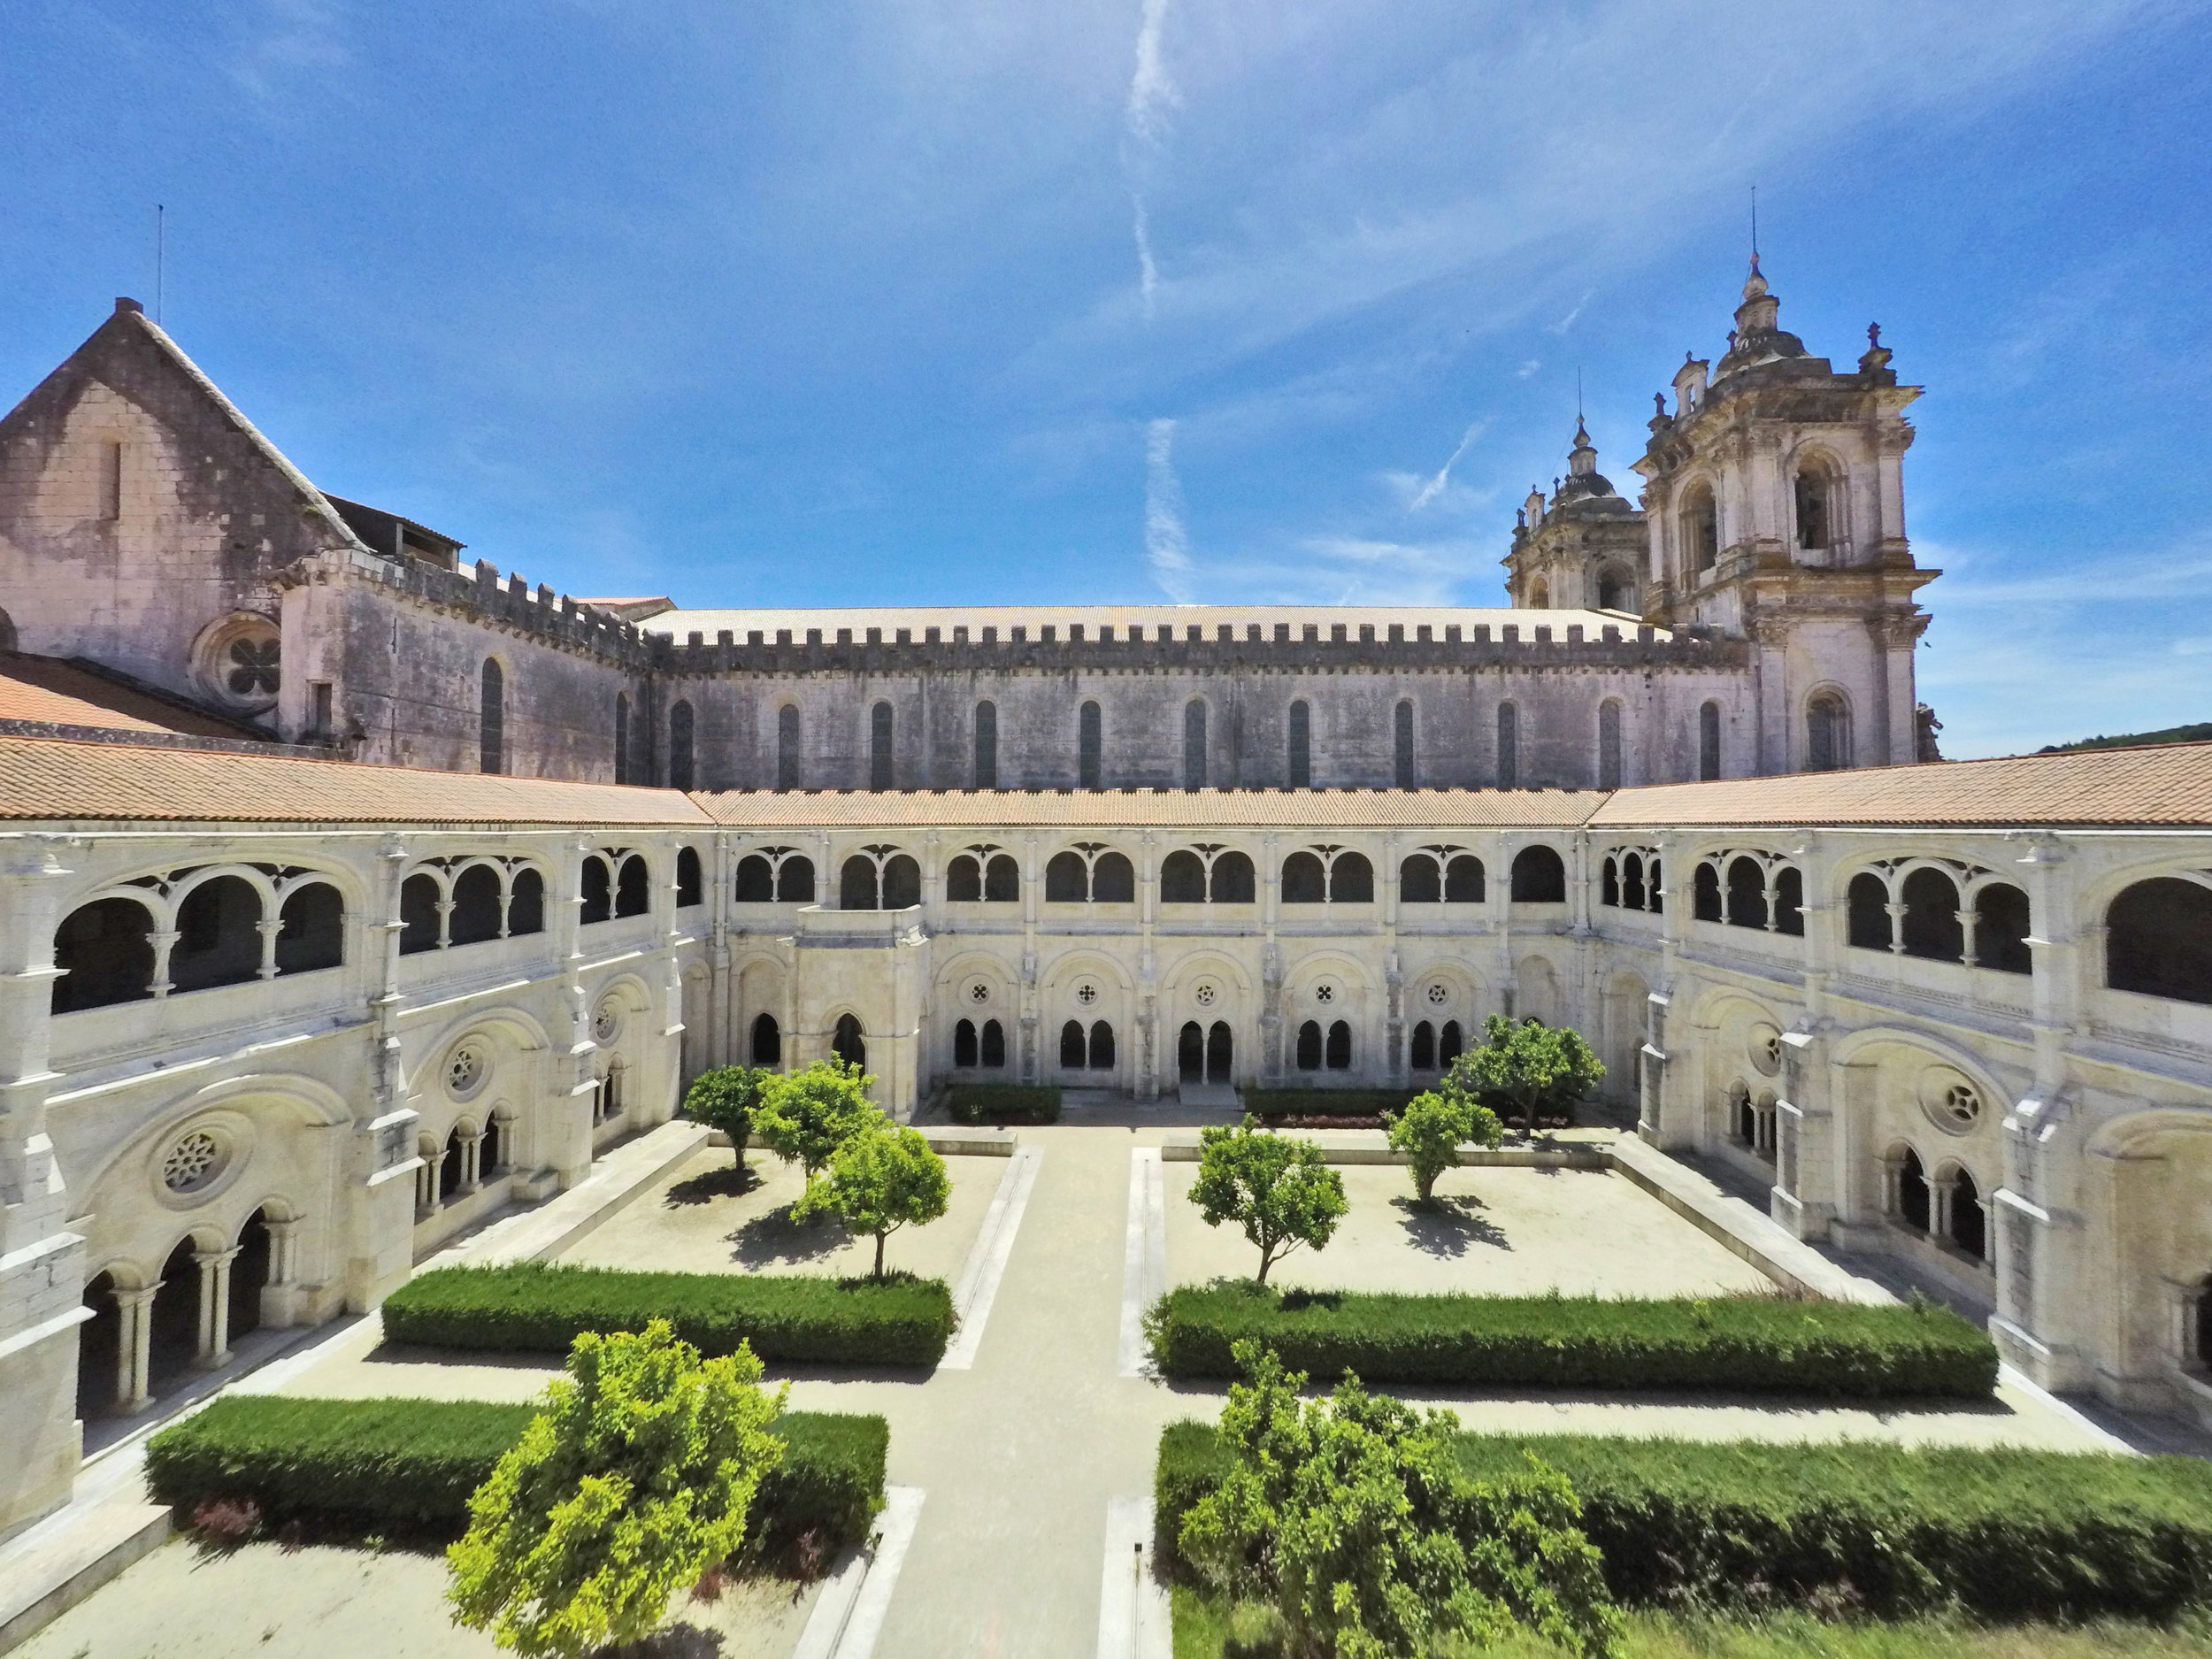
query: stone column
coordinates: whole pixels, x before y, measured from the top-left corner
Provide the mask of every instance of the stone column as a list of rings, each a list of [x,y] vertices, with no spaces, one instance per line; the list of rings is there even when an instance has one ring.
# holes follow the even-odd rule
[[[266,918],[256,926],[261,940],[261,962],[257,972],[259,978],[265,980],[276,977],[278,971],[276,961],[276,947],[282,926],[280,915]]]
[[[150,1287],[115,1292],[119,1317],[119,1354],[116,1404],[119,1412],[127,1415],[144,1409],[150,1403],[150,1309],[160,1287],[158,1284]]]
[[[1138,1098],[1147,1101],[1156,1100],[1159,1095],[1157,967],[1156,933],[1158,898],[1159,836],[1148,829],[1141,835],[1140,897],[1140,935],[1136,1063],[1134,1073]]]
[[[193,1259],[198,1269],[199,1324],[196,1364],[208,1370],[227,1365],[233,1356],[228,1346],[228,1297],[230,1268],[239,1252],[235,1247],[220,1251],[194,1251]]]

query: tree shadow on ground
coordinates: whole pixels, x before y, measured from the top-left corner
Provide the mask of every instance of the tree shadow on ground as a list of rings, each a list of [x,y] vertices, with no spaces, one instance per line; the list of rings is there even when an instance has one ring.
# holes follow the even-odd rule
[[[787,1207],[780,1207],[747,1220],[728,1235],[733,1261],[744,1266],[756,1268],[784,1263],[818,1261],[851,1243],[851,1235],[841,1222],[824,1217],[804,1224],[792,1222]]]
[[[1484,1207],[1479,1199],[1466,1195],[1438,1195],[1425,1208],[1415,1198],[1402,1195],[1392,1200],[1409,1243],[1425,1255],[1454,1260],[1463,1256],[1473,1243],[1510,1251],[1514,1248],[1503,1230],[1482,1213]]]
[[[595,1650],[593,1659],[716,1659],[725,1652],[726,1643],[722,1633],[686,1623],[680,1623],[657,1630],[640,1642],[626,1647],[610,1647]]]
[[[734,1164],[716,1167],[673,1184],[665,1191],[664,1206],[672,1208],[703,1205],[716,1198],[741,1196],[763,1186],[763,1176],[749,1165],[741,1170]]]

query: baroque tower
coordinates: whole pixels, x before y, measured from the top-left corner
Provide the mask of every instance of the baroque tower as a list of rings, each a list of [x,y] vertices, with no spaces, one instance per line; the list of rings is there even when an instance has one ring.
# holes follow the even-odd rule
[[[1518,513],[1507,566],[1510,600],[1516,608],[1601,610],[1641,617],[1647,538],[1640,513],[1596,468],[1596,451],[1578,416],[1565,480],[1556,480],[1549,502],[1534,488]]]
[[[1855,373],[1839,373],[1778,325],[1778,304],[1754,257],[1725,352],[1716,366],[1690,356],[1674,376],[1675,410],[1658,394],[1647,450],[1634,466],[1643,477],[1651,579],[1644,618],[1673,629],[1709,631],[1750,642],[1758,717],[1755,770],[1760,774],[1910,762],[1919,756],[1913,651],[1930,618],[1916,603],[1915,591],[1941,572],[1916,566],[1905,535],[1901,462],[1915,434],[1903,412],[1922,388],[1900,385],[1876,325]]]

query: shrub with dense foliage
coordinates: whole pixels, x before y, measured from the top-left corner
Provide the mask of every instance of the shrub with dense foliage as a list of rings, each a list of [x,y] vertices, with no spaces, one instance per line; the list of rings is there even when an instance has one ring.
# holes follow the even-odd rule
[[[650,1272],[526,1262],[484,1267],[456,1267],[419,1273],[388,1297],[382,1310],[385,1338],[394,1343],[485,1351],[565,1353],[580,1333],[638,1330],[652,1317],[665,1317],[681,1339],[710,1355],[732,1354],[744,1342],[763,1358],[775,1362],[934,1365],[957,1325],[949,1290],[941,1280],[908,1278],[839,1280],[818,1275]]]
[[[1953,1608],[1989,1621],[2129,1617],[2163,1620],[2212,1607],[2212,1466],[2199,1459],[2057,1453],[2010,1448],[1915,1448],[1865,1442],[1788,1445],[1561,1436],[1536,1438],[1463,1434],[1455,1452],[1468,1474],[1487,1479],[1522,1467],[1531,1452],[1571,1480],[1580,1503],[1582,1529],[1601,1555],[1612,1594],[1625,1604],[1711,1604],[1751,1610],[1796,1606],[1897,1617]],[[1210,1425],[1184,1422],[1163,1432],[1156,1476],[1156,1525],[1164,1547],[1173,1548],[1186,1515],[1221,1483],[1233,1460]]]
[[[1262,1254],[1256,1282],[1263,1286],[1272,1264],[1301,1244],[1317,1250],[1325,1247],[1348,1208],[1341,1179],[1312,1143],[1264,1131],[1249,1114],[1238,1126],[1216,1125],[1202,1130],[1199,1177],[1188,1193],[1210,1226],[1234,1220]]]
[[[826,1168],[840,1145],[883,1118],[866,1092],[874,1079],[855,1066],[833,1058],[816,1062],[798,1072],[772,1077],[751,1116],[752,1128],[761,1143],[780,1156],[799,1164],[810,1183]]]
[[[1517,1020],[1494,1013],[1485,1018],[1484,1043],[1460,1055],[1440,1084],[1440,1093],[1463,1096],[1531,1126],[1541,1119],[1571,1119],[1576,1107],[1605,1076],[1605,1068],[1579,1033],[1569,1027],[1548,1025],[1532,1018]]]
[[[156,1500],[189,1516],[218,1505],[250,1506],[272,1526],[300,1523],[319,1533],[348,1537],[386,1536],[444,1543],[460,1536],[468,1523],[468,1500],[537,1415],[533,1405],[407,1399],[333,1400],[270,1395],[227,1395],[152,1438],[146,1451],[149,1487]],[[748,1525],[745,1553],[773,1562],[786,1561],[807,1538],[829,1552],[862,1540],[884,1497],[888,1437],[885,1418],[856,1414],[787,1412],[770,1426],[785,1446],[783,1460],[758,1486]]]
[[[1382,1118],[1402,1108],[1417,1091],[1408,1088],[1356,1089],[1286,1088],[1243,1090],[1239,1097],[1245,1109],[1265,1121],[1287,1117]]]
[[[1463,1094],[1430,1091],[1415,1097],[1386,1124],[1386,1139],[1392,1149],[1408,1156],[1418,1202],[1425,1206],[1433,1203],[1433,1184],[1445,1170],[1457,1165],[1457,1148],[1467,1142],[1494,1148],[1502,1139],[1502,1127],[1494,1112]]]
[[[759,1480],[780,1463],[784,1447],[769,1431],[788,1393],[786,1384],[772,1394],[761,1386],[762,1363],[749,1349],[706,1360],[657,1319],[641,1333],[578,1338],[563,1377],[549,1383],[527,1428],[469,1501],[470,1527],[448,1550],[454,1620],[525,1655],[575,1658],[603,1644],[637,1642],[660,1624],[672,1595],[739,1552]]]
[[[1869,1397],[1932,1396],[1987,1398],[1996,1385],[1998,1357],[1986,1333],[1940,1307],[1797,1302],[1777,1297],[1649,1300],[1266,1290],[1227,1283],[1176,1287],[1161,1299],[1146,1321],[1156,1366],[1166,1377],[1235,1377],[1234,1344],[1248,1337],[1276,1349],[1286,1363],[1325,1378],[1353,1371],[1371,1381],[1497,1385],[1563,1388],[1709,1389]]]
[[[682,1101],[685,1116],[727,1136],[733,1148],[738,1170],[745,1168],[745,1152],[753,1130],[754,1115],[769,1084],[778,1074],[770,1069],[747,1066],[726,1066],[704,1071],[693,1082]]]
[[[946,1095],[947,1113],[954,1123],[965,1126],[1021,1125],[1041,1125],[1058,1122],[1061,1111],[1061,1089],[1052,1087],[959,1084],[949,1087]]]
[[[823,1210],[837,1215],[853,1234],[875,1238],[873,1279],[883,1280],[885,1244],[889,1233],[907,1225],[925,1225],[945,1215],[949,1197],[949,1180],[945,1164],[919,1131],[884,1121],[850,1138],[833,1156],[826,1175],[810,1183],[791,1214],[801,1222]]]
[[[1217,1484],[1182,1512],[1176,1535],[1179,1559],[1225,1594],[1271,1601],[1287,1632],[1292,1653],[1364,1659],[1426,1656],[1436,1636],[1451,1632],[1485,1645],[1520,1627],[1531,1629],[1576,1654],[1609,1655],[1619,1632],[1596,1552],[1578,1532],[1576,1502],[1568,1480],[1534,1461],[1482,1480],[1466,1474],[1454,1453],[1457,1419],[1448,1411],[1420,1412],[1345,1379],[1327,1401],[1301,1402],[1303,1373],[1286,1373],[1275,1356],[1248,1341],[1237,1347],[1246,1381],[1232,1387],[1217,1440],[1225,1456]]]

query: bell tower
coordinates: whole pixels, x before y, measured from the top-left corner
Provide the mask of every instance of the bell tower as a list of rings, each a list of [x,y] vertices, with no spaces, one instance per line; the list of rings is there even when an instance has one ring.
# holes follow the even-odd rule
[[[1674,411],[1660,393],[1640,472],[1653,578],[1646,617],[1668,627],[1704,630],[1751,643],[1757,710],[1756,771],[1763,774],[1906,763],[1918,757],[1914,649],[1930,618],[1914,595],[1941,572],[1916,566],[1905,534],[1901,462],[1915,434],[1903,412],[1922,388],[1900,385],[1876,325],[1855,372],[1839,373],[1778,325],[1778,303],[1754,256],[1725,351],[1715,365],[1689,355],[1674,377]]]

